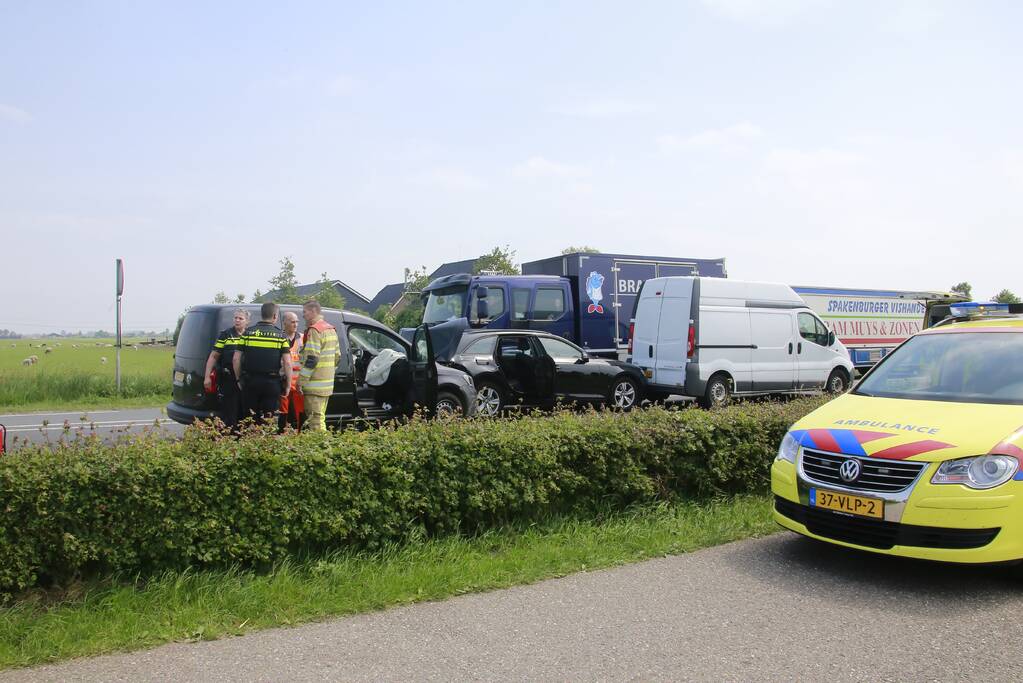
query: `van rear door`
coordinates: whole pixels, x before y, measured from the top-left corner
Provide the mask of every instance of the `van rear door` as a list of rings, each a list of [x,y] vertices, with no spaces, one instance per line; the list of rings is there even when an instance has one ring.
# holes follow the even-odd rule
[[[655,346],[657,342],[661,313],[663,280],[654,278],[643,283],[636,303],[632,321],[632,363],[644,369],[646,376],[653,382],[657,382],[654,372],[655,364]]]
[[[691,312],[694,279],[690,277],[671,277],[656,279],[659,284],[654,293],[660,292],[661,304],[656,343],[654,349],[654,382],[659,385],[683,387],[685,380],[685,372],[688,355],[689,329],[692,323]]]

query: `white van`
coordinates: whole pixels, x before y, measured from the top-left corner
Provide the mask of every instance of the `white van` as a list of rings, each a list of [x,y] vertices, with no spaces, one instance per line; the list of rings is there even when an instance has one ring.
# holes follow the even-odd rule
[[[706,277],[664,277],[645,280],[636,301],[630,345],[633,363],[642,368],[649,383],[648,395],[655,398],[675,394],[697,397],[704,407],[727,405],[732,395],[753,395],[826,391],[840,393],[848,389],[854,371],[847,349],[789,285]]]

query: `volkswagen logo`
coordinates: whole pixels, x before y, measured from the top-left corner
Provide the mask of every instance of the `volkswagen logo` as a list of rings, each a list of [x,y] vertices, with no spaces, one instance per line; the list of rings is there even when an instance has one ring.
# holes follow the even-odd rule
[[[843,462],[839,469],[839,474],[842,480],[847,483],[855,482],[859,477],[861,473],[861,465],[859,461],[855,459],[850,459]]]

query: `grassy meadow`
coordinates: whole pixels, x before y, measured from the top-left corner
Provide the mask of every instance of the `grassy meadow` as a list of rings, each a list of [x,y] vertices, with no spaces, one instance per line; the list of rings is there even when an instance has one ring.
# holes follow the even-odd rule
[[[116,352],[111,338],[52,338],[24,339],[0,340],[0,411],[66,409],[160,405],[169,400],[174,348],[168,345],[142,345],[143,338],[125,338],[121,354],[122,392],[117,395],[115,378]],[[22,361],[32,356],[39,358],[35,364],[25,366]]]

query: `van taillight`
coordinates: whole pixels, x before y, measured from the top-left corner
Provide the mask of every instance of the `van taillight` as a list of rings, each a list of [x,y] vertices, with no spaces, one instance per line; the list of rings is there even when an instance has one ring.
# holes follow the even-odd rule
[[[687,358],[692,358],[695,353],[695,328],[691,323],[688,331],[687,354]]]
[[[634,322],[630,322],[629,328],[628,341],[628,354],[632,355],[633,351],[633,347],[634,329],[635,325]]]

